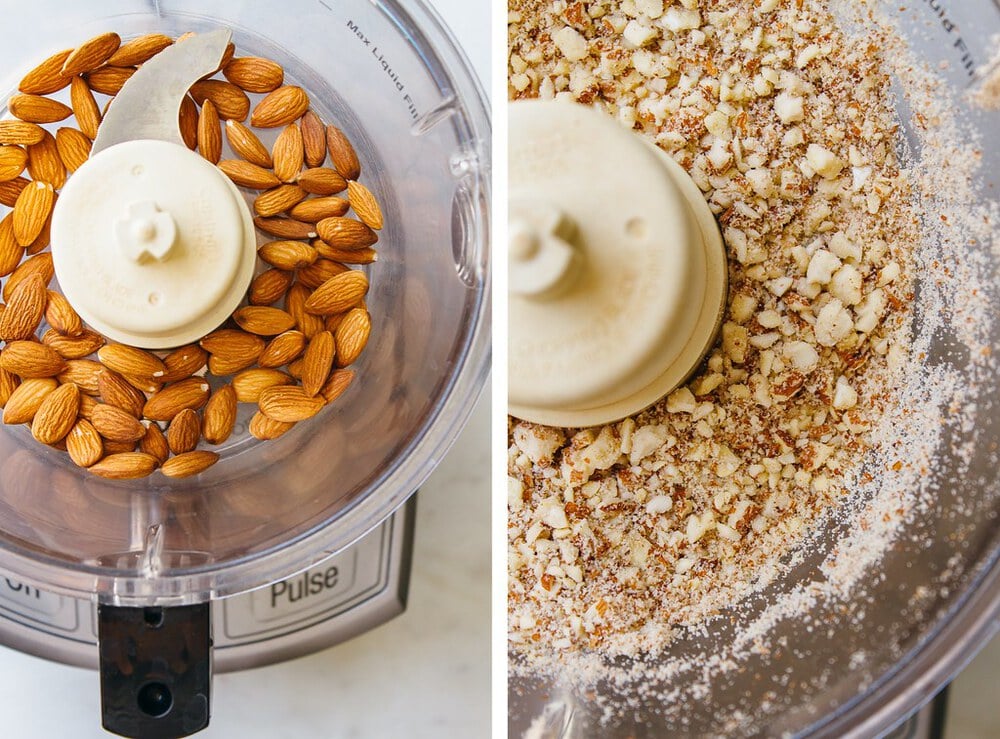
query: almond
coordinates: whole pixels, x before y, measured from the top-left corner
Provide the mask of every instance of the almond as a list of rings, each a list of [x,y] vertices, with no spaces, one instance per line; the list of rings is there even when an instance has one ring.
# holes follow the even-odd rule
[[[342,314],[337,314],[326,316],[324,320],[325,327],[327,331],[336,332],[343,320],[346,317],[347,313],[340,313]]]
[[[104,455],[104,446],[102,438],[90,421],[81,418],[76,421],[66,437],[66,447],[70,457],[77,466],[84,467],[89,467],[97,463]]]
[[[197,106],[192,98],[188,95],[183,98],[179,112],[178,124],[182,139],[187,147],[192,150],[197,149],[198,135],[198,128],[199,114]]]
[[[128,382],[134,387],[144,393],[149,394],[153,394],[158,392],[163,389],[165,383],[158,380],[146,377],[140,377],[129,375],[123,375]]]
[[[220,459],[217,453],[205,450],[200,450],[181,454],[163,463],[161,471],[165,476],[176,479],[180,479],[198,475],[212,466]]]
[[[138,479],[150,475],[157,467],[158,461],[154,456],[140,452],[124,452],[111,454],[87,469],[92,473],[103,478],[118,480]]]
[[[136,442],[145,436],[146,429],[138,419],[119,407],[106,404],[99,404],[94,407],[91,416],[91,422],[100,435],[107,440],[122,442]]]
[[[3,410],[3,424],[13,425],[31,422],[45,398],[58,387],[57,381],[50,378],[38,379],[30,378],[22,381],[20,385],[12,392]]]
[[[36,124],[32,123],[14,120],[2,120],[0,124],[0,144],[9,145],[28,145],[35,144],[41,141],[45,134],[45,130]]]
[[[128,453],[134,452],[136,448],[136,442],[132,441],[116,441],[105,439],[103,442],[104,450],[105,454],[110,456],[115,454]],[[89,396],[82,396],[85,398]]]
[[[53,202],[53,208],[48,217],[45,221],[41,230],[35,240],[25,248],[25,254],[31,256],[39,255],[49,246],[51,238],[51,230],[52,214],[54,213],[55,207],[58,201],[58,194],[55,194]]]
[[[242,160],[223,160],[218,163],[219,168],[237,185],[257,190],[266,190],[277,187],[281,184],[271,171]]]
[[[343,216],[351,205],[348,201],[340,197],[333,196],[329,197],[321,197],[304,200],[290,210],[291,217],[301,221],[315,223],[331,217]]]
[[[272,189],[258,196],[254,202],[254,211],[261,217],[273,216],[292,208],[306,197],[306,192],[296,185],[285,184]]]
[[[79,337],[83,332],[83,326],[81,318],[72,307],[68,300],[60,293],[53,291],[47,291],[47,306],[45,310],[45,317],[52,328],[61,333],[73,337]],[[40,284],[41,278],[36,276]]]
[[[222,71],[232,60],[235,54],[236,48],[234,42],[229,42],[220,61],[219,67],[215,70],[213,74]]]
[[[28,73],[20,82],[18,88],[21,92],[31,94],[44,95],[58,92],[70,84],[71,78],[62,73],[63,65],[74,50],[68,49],[52,55]]]
[[[34,275],[39,275],[46,286],[50,283],[54,275],[54,268],[51,253],[42,253],[23,261],[12,274],[4,286],[2,294],[4,299],[9,301],[16,287],[23,281]]]
[[[146,351],[130,346],[119,344],[107,344],[98,351],[98,357],[105,366],[124,375],[161,381],[166,374],[166,367],[160,359]]]
[[[321,392],[327,403],[332,403],[343,394],[350,385],[354,378],[355,372],[351,370],[338,369],[334,370]]]
[[[209,396],[209,384],[201,378],[190,378],[170,385],[151,396],[144,407],[143,414],[147,419],[155,421],[171,421],[183,409],[200,410],[207,403]]]
[[[170,452],[166,437],[156,423],[151,423],[147,428],[144,436],[139,442],[139,450],[154,457],[161,464],[168,459]]]
[[[70,173],[74,172],[88,160],[92,145],[92,141],[87,136],[77,129],[65,127],[58,130],[56,136],[56,146],[60,157],[65,167]]]
[[[227,140],[234,152],[248,162],[263,168],[269,168],[273,167],[273,161],[270,153],[257,136],[248,128],[238,121],[228,120],[225,127]]]
[[[204,410],[202,435],[209,444],[217,445],[225,442],[231,435],[234,429],[237,415],[237,395],[232,385],[225,385],[214,393],[210,398]]]
[[[76,75],[91,71],[105,64],[121,46],[121,39],[117,33],[108,32],[90,39],[79,46],[68,56],[64,63],[61,71],[63,75]]]
[[[238,310],[233,314],[233,318],[239,326],[247,332],[261,336],[274,336],[289,330],[296,324],[293,317],[286,312],[277,308],[261,306],[248,306]]]
[[[255,108],[251,117],[251,125],[263,128],[272,128],[284,126],[297,120],[309,109],[310,102],[308,96],[302,88],[295,86],[284,86],[276,89],[268,94]]]
[[[370,316],[367,311],[361,308],[355,308],[348,312],[338,326],[335,333],[336,343],[337,367],[347,367],[356,361],[364,349],[369,339],[371,328]]]
[[[81,400],[79,414],[80,418],[90,421],[92,417],[94,408],[99,404],[97,400],[94,397],[86,395],[81,395]]]
[[[262,413],[273,420],[289,423],[294,423],[308,419],[316,415],[325,405],[325,399],[321,396],[311,396],[303,388],[296,386],[276,386],[264,390],[260,397],[259,406]]]
[[[167,432],[167,439],[170,450],[175,454],[183,454],[194,450],[200,439],[201,422],[197,412],[191,409],[184,409],[178,413],[170,423]]]
[[[306,311],[313,314],[326,315],[342,313],[356,306],[367,294],[369,285],[363,272],[352,270],[332,277],[315,290],[306,302],[305,307]]]
[[[191,86],[190,93],[196,103],[203,105],[206,100],[210,100],[217,109],[219,117],[225,119],[245,120],[250,111],[250,101],[246,94],[239,88],[231,83],[219,80],[202,80]]]
[[[55,138],[50,133],[46,132],[41,142],[27,147],[28,161],[28,171],[32,179],[50,184],[55,190],[62,188],[66,180],[66,169],[59,154]]]
[[[135,73],[136,69],[132,67],[105,66],[85,74],[84,78],[88,86],[94,91],[105,95],[114,96],[118,94],[123,86],[131,77]]]
[[[81,77],[74,77],[71,84],[71,103],[81,132],[91,140],[95,139],[102,119],[100,109],[87,83]]]
[[[33,436],[38,442],[48,445],[54,444],[64,439],[76,423],[80,401],[80,392],[76,385],[71,383],[62,385],[50,393],[46,395],[33,418],[31,430]]]
[[[293,182],[302,169],[304,161],[304,145],[301,131],[295,123],[291,123],[283,129],[276,139],[272,151],[273,167],[275,175],[284,182]]]
[[[0,368],[0,408],[6,405],[15,389],[16,390],[20,383],[20,378],[16,375]]]
[[[280,269],[269,269],[253,279],[249,291],[249,301],[251,305],[271,305],[283,297],[292,283],[293,275]]]
[[[267,218],[255,217],[254,222],[257,228],[269,235],[283,239],[303,239],[314,238],[316,234],[314,224],[306,223],[286,218]]]
[[[302,116],[300,124],[304,147],[304,162],[306,166],[312,168],[321,166],[325,161],[327,154],[325,127],[318,115],[310,110]]]
[[[61,373],[66,367],[65,361],[54,350],[47,346],[33,341],[15,341],[7,344],[0,355],[0,367],[19,376],[24,379],[53,377]]]
[[[348,185],[348,194],[351,206],[362,223],[375,230],[383,229],[383,216],[379,205],[376,199],[369,189],[359,182],[351,181]]]
[[[334,248],[345,250],[359,249],[371,246],[378,241],[378,236],[370,227],[359,221],[350,218],[338,217],[330,217],[317,223],[316,230],[320,238]]]
[[[299,270],[297,277],[299,282],[312,291],[317,288],[327,280],[336,275],[350,270],[345,265],[338,262],[323,258],[319,258],[315,263],[305,268]]]
[[[169,46],[173,44],[173,40],[166,35],[153,33],[141,36],[125,43],[107,60],[108,65],[119,66],[132,66],[139,65],[147,61]]]
[[[205,366],[208,360],[208,353],[199,345],[191,344],[174,350],[164,358],[163,362],[167,369],[167,374],[162,378],[164,382],[170,383],[191,377]]]
[[[288,374],[297,380],[301,380],[302,374],[302,368],[303,362],[301,358],[287,365],[287,370]]]
[[[269,93],[282,85],[284,80],[284,72],[281,66],[273,61],[258,57],[233,58],[223,69],[223,73],[227,80],[248,92],[259,93]]]
[[[146,399],[145,395],[131,384],[120,374],[104,367],[98,378],[98,393],[105,404],[118,407],[137,418],[141,418]]]
[[[288,271],[293,271],[300,268],[308,266],[315,262],[318,256],[315,249],[308,244],[300,241],[286,241],[273,241],[265,244],[259,248],[258,253],[259,258],[276,268]]]
[[[8,207],[13,207],[24,188],[29,184],[29,180],[23,177],[17,177],[12,180],[6,181],[0,181],[0,203]]]
[[[26,151],[20,147],[14,146],[2,146],[0,149],[0,180],[11,180],[18,177],[24,170],[28,160],[28,156]]]
[[[294,427],[294,423],[281,422],[269,418],[259,411],[252,418],[249,425],[249,430],[252,436],[259,440],[275,440]]]
[[[337,172],[332,169],[320,167],[307,169],[300,173],[297,179],[297,184],[308,193],[323,196],[332,195],[341,192],[347,188],[347,181]]]
[[[40,96],[27,94],[13,95],[8,102],[8,109],[13,116],[21,120],[33,123],[43,124],[52,123],[64,120],[74,112],[67,106],[55,100]]]
[[[360,175],[361,167],[353,145],[342,131],[334,125],[328,125],[326,130],[327,138],[327,145],[331,159],[337,171],[347,180],[356,180]]]
[[[294,318],[296,327],[309,339],[324,330],[323,319],[309,313],[306,309],[306,305],[311,293],[303,284],[294,284],[286,296],[286,311]]]
[[[294,380],[287,374],[275,369],[254,368],[242,371],[233,378],[232,387],[236,401],[246,403],[259,403],[260,394],[269,387],[293,384]],[[208,417],[206,408],[206,428]],[[210,439],[206,430],[206,439]],[[304,336],[302,344],[304,345]]]
[[[256,362],[261,368],[275,368],[285,365],[299,357],[305,348],[307,340],[304,334],[300,331],[287,331],[275,337],[267,346]]]
[[[89,395],[97,395],[99,391],[99,379],[105,368],[99,363],[92,360],[82,359],[78,360],[67,360],[64,370],[57,376],[61,383],[75,383],[81,391]]]
[[[200,344],[203,349],[214,355],[248,357],[248,366],[254,362],[264,349],[265,343],[260,337],[247,332],[233,329],[219,329],[202,339]]]
[[[20,264],[25,252],[24,248],[16,240],[13,229],[13,213],[8,213],[0,222],[0,276],[6,276],[14,272]]]
[[[84,329],[78,337],[65,336],[54,329],[50,329],[43,334],[42,342],[55,350],[58,354],[66,359],[80,359],[90,355],[99,350],[105,343],[103,336],[88,329]]]
[[[39,236],[51,212],[54,202],[54,191],[52,185],[42,182],[35,182],[23,190],[14,207],[13,225],[15,237],[21,246],[28,246]]]
[[[219,116],[214,105],[211,100],[206,100],[199,115],[197,134],[198,148],[203,158],[216,165],[221,159],[222,148],[221,127]]]
[[[22,281],[14,290],[4,312],[0,317],[0,340],[6,341],[23,340],[33,337],[45,312],[48,295],[40,275],[32,275],[29,279]]]
[[[321,331],[312,338],[303,356],[302,374],[301,379],[303,389],[309,395],[314,396],[318,394],[326,382],[332,368],[336,352],[336,347],[333,335],[326,331]]]

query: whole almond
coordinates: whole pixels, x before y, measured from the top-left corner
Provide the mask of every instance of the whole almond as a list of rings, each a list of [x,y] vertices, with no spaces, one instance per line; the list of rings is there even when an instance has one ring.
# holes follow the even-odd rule
[[[240,160],[223,160],[218,163],[219,168],[237,185],[257,190],[266,190],[277,187],[281,184],[271,171],[246,161]]]
[[[169,383],[189,378],[202,369],[208,361],[208,353],[200,345],[192,344],[174,350],[162,359],[167,369],[167,374],[162,378],[164,382]]]
[[[81,391],[89,395],[97,395],[99,391],[99,379],[105,368],[99,363],[92,360],[82,359],[78,360],[67,360],[64,370],[57,376],[61,383],[75,383]]]
[[[309,109],[310,103],[308,96],[302,88],[295,86],[284,86],[276,89],[268,94],[254,109],[251,119],[251,125],[263,128],[272,128],[284,126],[297,120]]]
[[[381,209],[376,199],[369,189],[359,182],[351,181],[348,185],[348,194],[352,208],[362,223],[375,230],[382,229],[384,224]]]
[[[80,418],[74,424],[65,439],[67,451],[72,461],[79,467],[89,467],[97,463],[104,455],[104,446],[102,438],[90,421]]]
[[[0,340],[6,341],[23,340],[33,337],[45,312],[48,295],[40,275],[32,275],[29,279],[22,281],[14,290],[4,312],[0,316]]]
[[[246,357],[241,355],[234,355],[212,354],[208,360],[208,369],[211,374],[220,377],[231,375],[248,367],[254,363]]]
[[[147,428],[144,436],[139,442],[139,450],[152,456],[161,464],[170,456],[170,452],[166,437],[160,428],[156,423],[151,423]]]
[[[102,118],[99,106],[86,82],[81,77],[74,77],[71,84],[71,103],[73,107],[73,112],[77,119],[77,123],[82,133],[92,140],[96,138],[98,129]]]
[[[364,274],[360,271],[352,270],[332,277],[315,290],[306,302],[305,307],[307,312],[319,315],[326,315],[342,313],[358,305],[367,293],[369,284]]]
[[[266,343],[260,337],[247,332],[233,329],[219,329],[203,338],[199,344],[202,348],[212,354],[245,356],[250,358],[248,366],[253,363],[263,350]]]
[[[354,363],[358,358],[367,344],[370,335],[371,327],[370,316],[367,311],[361,308],[355,308],[348,312],[338,326],[335,335],[336,341],[337,367],[346,367]]]
[[[273,440],[278,438],[294,427],[294,423],[281,422],[272,419],[266,416],[261,412],[257,412],[252,418],[249,425],[249,430],[252,436],[259,440]]]
[[[51,224],[52,218],[58,199],[58,193],[54,197],[53,208],[48,217],[45,221],[41,230],[35,240],[25,248],[25,254],[31,256],[39,255],[49,246],[51,238]]]
[[[167,477],[178,479],[194,476],[203,472],[215,464],[220,459],[217,453],[205,450],[198,450],[178,455],[164,462],[160,471]]]
[[[327,138],[327,145],[331,159],[337,171],[347,180],[356,180],[360,175],[361,170],[360,163],[355,150],[349,139],[340,129],[333,125],[328,125],[326,130]]]
[[[76,423],[80,401],[80,392],[76,385],[71,383],[62,385],[47,395],[43,400],[34,416],[31,429],[33,437],[39,442],[47,445],[54,444],[64,439]]]
[[[273,161],[270,153],[257,136],[248,128],[238,121],[228,120],[225,126],[227,140],[234,152],[248,162],[263,168],[269,168],[273,167]]]
[[[77,47],[67,58],[64,63],[61,71],[63,75],[76,75],[91,71],[106,63],[121,46],[121,39],[117,33],[109,32],[94,37]]]
[[[199,112],[196,104],[192,98],[188,95],[183,98],[179,112],[178,125],[183,140],[185,144],[189,149],[193,150],[197,149]]]
[[[20,385],[11,393],[3,409],[3,423],[9,425],[21,424],[31,422],[45,398],[58,387],[57,381],[50,378],[29,378],[22,381]]]
[[[275,386],[264,390],[260,397],[259,406],[262,413],[273,420],[289,423],[294,423],[308,419],[316,415],[325,405],[325,399],[321,396],[311,396],[303,388],[296,386]]]
[[[114,96],[118,94],[124,85],[137,70],[133,67],[105,66],[84,74],[84,78],[91,90],[105,95]]]
[[[87,136],[77,129],[65,127],[59,129],[56,134],[56,146],[60,157],[65,167],[70,173],[74,172],[88,160],[92,145],[92,141]]]
[[[4,299],[9,301],[14,291],[20,283],[30,278],[34,275],[39,275],[46,286],[50,283],[54,275],[54,267],[51,253],[43,253],[32,257],[22,262],[12,274],[4,286],[2,294]]]
[[[318,256],[315,249],[308,244],[300,241],[283,240],[268,242],[258,249],[258,257],[272,266],[282,270],[291,271],[308,266],[315,262]]]
[[[343,394],[353,381],[355,374],[353,370],[338,369],[333,371],[327,382],[321,392],[328,404],[333,402]]]
[[[108,65],[119,66],[134,66],[144,63],[169,46],[173,44],[173,40],[169,36],[154,33],[141,36],[125,43],[107,60]]]
[[[284,182],[293,182],[302,169],[304,161],[304,145],[301,131],[295,123],[291,123],[283,129],[276,139],[272,151],[273,167],[275,175]]]
[[[120,374],[104,367],[98,378],[98,392],[104,404],[115,406],[127,412],[138,419],[141,418],[146,399],[145,395],[133,386]]]
[[[158,392],[163,389],[165,383],[157,379],[146,377],[127,375],[122,376],[134,387],[144,393],[149,394],[153,394]]]
[[[53,291],[47,291],[47,306],[45,310],[45,317],[52,328],[61,333],[73,337],[79,337],[83,332],[83,326],[81,318],[72,307],[68,300],[60,293]],[[36,276],[37,281],[41,283],[41,278]]]
[[[208,400],[210,386],[203,379],[195,377],[172,384],[152,395],[147,402],[144,408],[143,414],[147,419],[155,421],[171,421],[183,409],[199,410],[204,407]]]
[[[324,317],[324,323],[326,330],[335,333],[337,329],[343,321],[347,314],[348,313],[343,313],[339,314],[335,314]]]
[[[58,354],[66,359],[80,359],[92,354],[101,348],[105,342],[103,336],[88,329],[84,329],[78,337],[65,336],[54,329],[49,329],[42,337],[42,342],[55,350]]]
[[[258,57],[233,58],[223,69],[223,73],[228,81],[248,92],[259,93],[269,93],[282,85],[284,80],[284,72],[281,66],[273,61]]]
[[[297,283],[291,287],[286,297],[285,310],[293,317],[296,326],[308,339],[312,339],[316,334],[324,330],[323,319],[306,311],[306,305],[311,293],[303,284]]]
[[[336,347],[333,335],[326,331],[321,331],[312,338],[303,356],[303,361],[301,381],[303,389],[309,395],[313,396],[318,394],[328,379],[336,354]]]
[[[16,375],[0,368],[0,408],[6,405],[14,391],[20,384],[20,378]]]
[[[0,203],[10,208],[13,207],[24,188],[29,184],[29,180],[23,177],[17,177],[12,180],[6,181],[0,181]]]
[[[20,264],[25,252],[24,248],[17,241],[14,235],[13,224],[13,213],[8,213],[0,222],[0,276],[6,276],[14,272]]]
[[[18,88],[21,92],[30,94],[43,95],[54,93],[63,89],[70,84],[70,77],[62,73],[63,65],[74,50],[68,49],[52,55],[28,73],[20,82]]]
[[[0,124],[0,144],[7,145],[20,145],[25,146],[35,144],[41,141],[45,134],[45,130],[36,124],[17,120],[2,120]]]
[[[248,403],[259,403],[260,394],[269,387],[293,384],[294,380],[287,374],[278,370],[259,367],[245,370],[235,375],[232,381],[232,387],[235,399],[239,402]],[[208,412],[206,408],[206,427],[207,429]],[[206,430],[206,439],[210,439]]]
[[[51,212],[54,202],[54,191],[52,185],[42,182],[35,182],[24,189],[15,204],[13,221],[14,233],[17,242],[23,246],[28,246],[39,236]]]
[[[304,200],[292,208],[290,212],[291,217],[301,221],[315,223],[328,218],[342,216],[346,213],[351,204],[343,198],[332,196],[328,197],[320,197]]]
[[[257,362],[261,368],[274,368],[283,366],[298,358],[304,350],[308,340],[301,331],[287,331],[275,337],[266,347],[259,357]]]
[[[94,397],[86,395],[81,395],[81,400],[79,414],[80,418],[90,421],[92,417],[93,411],[99,403]]]
[[[206,100],[202,107],[198,122],[197,138],[199,151],[204,159],[216,165],[221,160],[222,147],[221,128],[220,119],[215,107],[211,100]]]
[[[326,159],[327,151],[325,126],[317,114],[310,109],[302,117],[300,123],[304,146],[304,161],[306,166],[312,168],[321,166]]]
[[[360,249],[371,246],[378,241],[378,236],[369,226],[357,220],[341,217],[330,217],[317,223],[316,230],[320,238],[334,248],[346,250]]]
[[[337,172],[331,168],[316,167],[307,169],[300,173],[297,179],[297,184],[308,193],[323,196],[329,196],[344,191],[347,187],[347,181]]]
[[[235,55],[236,48],[234,42],[229,42],[220,61],[219,67],[215,70],[215,74],[221,71],[231,62]]]
[[[350,270],[344,264],[331,260],[323,258],[319,258],[316,262],[309,266],[298,271],[297,276],[299,282],[312,291],[317,288],[327,280],[336,275]]]
[[[286,218],[263,218],[258,216],[253,219],[257,228],[268,235],[283,239],[307,239],[316,237],[315,225]],[[1,188],[3,183],[0,183]]]
[[[91,422],[100,435],[105,439],[112,441],[125,442],[136,442],[145,436],[146,429],[138,419],[119,407],[101,403],[95,406],[91,414]]]
[[[166,367],[160,359],[148,352],[134,347],[120,344],[107,344],[98,351],[98,357],[103,364],[109,368],[126,376],[147,378],[159,381],[166,375]]]
[[[251,305],[271,305],[283,297],[292,283],[293,275],[281,269],[269,269],[253,279],[249,291],[249,301]]]
[[[11,180],[18,177],[25,169],[28,159],[27,153],[23,148],[16,146],[0,146],[0,180]]]
[[[217,109],[219,117],[224,119],[245,120],[250,111],[250,101],[246,94],[239,88],[231,83],[219,80],[203,80],[193,84],[189,92],[197,103],[203,105],[206,100],[210,100]]]
[[[301,380],[303,362],[301,358],[291,363],[286,368],[289,375],[297,380]]]
[[[114,454],[129,453],[136,451],[136,442],[132,441],[117,441],[106,439],[104,439],[103,444],[105,454],[109,456]],[[89,396],[82,396],[85,398]]]
[[[293,317],[286,312],[277,308],[262,306],[248,306],[239,309],[233,314],[233,318],[239,326],[248,332],[260,336],[274,336],[289,330],[295,325]]]
[[[184,409],[178,413],[170,423],[167,432],[167,439],[170,450],[175,454],[183,454],[194,450],[200,439],[201,422],[197,412],[191,409]]]
[[[202,435],[209,444],[217,445],[225,442],[231,435],[234,429],[237,415],[237,395],[232,385],[225,385],[212,394],[203,412],[203,422]]]
[[[60,189],[66,182],[66,169],[59,154],[55,138],[50,133],[46,132],[42,140],[37,144],[27,146],[28,162],[28,171],[32,179],[49,184],[56,190]]]
[[[64,120],[74,112],[69,107],[55,100],[37,95],[22,94],[12,96],[8,102],[8,109],[13,116],[24,121],[41,124],[53,123]]]
[[[154,456],[140,452],[124,452],[109,455],[87,469],[93,474],[107,479],[122,480],[137,479],[149,476],[157,467],[158,461]]]
[[[54,377],[62,372],[67,367],[64,359],[48,346],[32,341],[14,341],[7,344],[0,354],[0,367],[19,376],[23,379]]]
[[[305,191],[295,185],[285,184],[272,189],[258,196],[254,202],[254,210],[260,217],[270,217],[289,210],[304,199],[306,195]]]

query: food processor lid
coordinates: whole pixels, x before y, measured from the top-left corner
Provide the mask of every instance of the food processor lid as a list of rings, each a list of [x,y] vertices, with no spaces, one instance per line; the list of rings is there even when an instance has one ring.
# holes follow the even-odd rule
[[[513,416],[541,424],[578,427],[605,424],[639,411],[673,390],[691,373],[715,338],[725,303],[727,281],[724,248],[719,230],[698,188],[680,166],[660,150],[631,133],[602,112],[580,105],[561,102],[523,101],[510,105],[510,189],[509,404]]]

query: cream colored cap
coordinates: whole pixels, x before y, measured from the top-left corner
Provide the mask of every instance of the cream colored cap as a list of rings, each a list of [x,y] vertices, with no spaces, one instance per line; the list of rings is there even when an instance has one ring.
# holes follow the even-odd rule
[[[695,369],[714,340],[725,304],[727,280],[725,254],[720,232],[700,192],[682,168],[668,156],[603,113],[574,103],[526,101],[510,105],[509,184],[509,410],[517,418],[548,425],[580,427],[608,423],[639,411],[673,390]]]

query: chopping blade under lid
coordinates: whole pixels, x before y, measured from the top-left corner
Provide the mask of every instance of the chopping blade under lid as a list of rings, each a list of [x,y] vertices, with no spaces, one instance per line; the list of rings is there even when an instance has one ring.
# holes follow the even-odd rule
[[[577,104],[529,101],[512,104],[510,112],[510,188],[509,405],[512,416],[549,425],[581,427],[608,423],[641,410],[677,387],[696,367],[715,339],[725,304],[727,279],[724,246],[715,220],[696,185],[672,159],[601,112]]]

